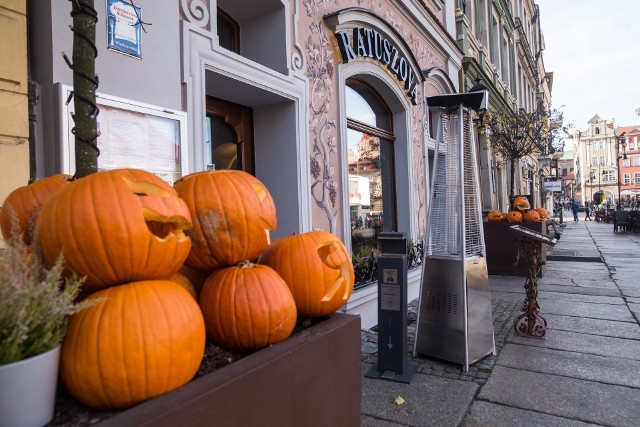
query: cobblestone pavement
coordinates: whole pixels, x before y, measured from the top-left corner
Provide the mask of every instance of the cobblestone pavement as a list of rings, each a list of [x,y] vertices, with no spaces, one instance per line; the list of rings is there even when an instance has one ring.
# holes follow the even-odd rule
[[[498,355],[505,343],[507,335],[512,331],[513,325],[518,315],[522,313],[524,296],[522,300],[492,298],[492,305],[493,321],[496,349],[496,355],[489,355],[469,367],[468,373],[463,371],[462,365],[423,356],[412,357],[415,335],[418,299],[410,302],[408,306],[408,363],[417,367],[417,372],[444,378],[457,379],[465,381],[472,381],[478,384],[485,384],[496,362]],[[378,335],[374,327],[370,329],[362,329],[362,344],[361,359],[362,363],[377,364]]]

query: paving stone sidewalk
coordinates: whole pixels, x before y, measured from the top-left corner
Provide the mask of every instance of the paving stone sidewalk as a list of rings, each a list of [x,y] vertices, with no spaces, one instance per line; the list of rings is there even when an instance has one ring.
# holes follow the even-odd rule
[[[460,365],[422,356],[412,357],[418,300],[409,302],[408,363],[418,368],[411,385],[367,378],[363,375],[377,363],[377,334],[375,330],[362,330],[362,426],[565,426],[605,425],[610,426],[640,426],[640,257],[640,235],[614,233],[612,224],[579,221],[567,223],[560,239],[550,253],[563,256],[547,263],[546,273],[539,283],[541,314],[548,322],[547,335],[541,339],[522,337],[513,334],[513,323],[521,312],[524,300],[524,277],[489,276],[494,330],[497,354],[487,356],[471,366],[465,373]],[[399,395],[402,405],[393,402]]]

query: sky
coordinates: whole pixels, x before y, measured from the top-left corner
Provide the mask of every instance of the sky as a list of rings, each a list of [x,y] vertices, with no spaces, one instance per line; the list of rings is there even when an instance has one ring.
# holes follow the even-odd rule
[[[607,120],[615,119],[617,126],[640,125],[640,116],[635,113],[640,107],[640,0],[535,0],[540,9],[541,24],[545,45],[543,56],[546,72],[554,72],[552,94],[552,108],[561,110],[564,115],[564,123],[573,125],[576,130],[587,130],[587,122],[596,114]]]

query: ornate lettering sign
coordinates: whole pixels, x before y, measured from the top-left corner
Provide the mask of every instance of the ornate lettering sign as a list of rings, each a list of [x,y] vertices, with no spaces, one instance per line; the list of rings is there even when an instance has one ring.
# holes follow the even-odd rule
[[[352,30],[347,30],[337,31],[335,35],[342,58],[342,63],[348,63],[359,58],[370,58],[376,60],[387,68],[403,85],[404,90],[413,105],[417,105],[418,95],[418,75],[412,66],[410,62],[396,46],[374,29],[357,27]]]

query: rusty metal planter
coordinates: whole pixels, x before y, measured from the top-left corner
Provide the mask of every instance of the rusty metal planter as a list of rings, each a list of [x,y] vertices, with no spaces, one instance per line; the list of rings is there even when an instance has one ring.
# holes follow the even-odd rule
[[[515,223],[503,221],[501,222],[483,222],[486,251],[487,269],[489,275],[506,275],[527,277],[529,273],[528,249],[521,253],[520,260],[517,259],[521,244],[521,238],[517,235],[509,230],[509,227]],[[546,220],[541,222],[521,222],[520,225],[541,233],[547,234]],[[545,271],[546,255],[546,251],[543,249],[541,257],[542,264],[540,270],[539,277],[543,276]]]
[[[321,322],[306,329],[284,341],[256,352],[229,365],[195,380],[180,388],[130,409],[104,421],[100,426],[236,426],[309,426],[313,425],[334,426],[360,426],[361,377],[360,358],[361,337],[359,316],[336,313]]]

